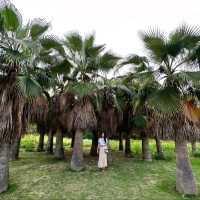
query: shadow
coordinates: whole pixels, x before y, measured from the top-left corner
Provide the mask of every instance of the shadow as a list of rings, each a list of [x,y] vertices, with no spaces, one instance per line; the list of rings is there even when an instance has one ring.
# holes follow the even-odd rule
[[[18,187],[16,183],[12,183],[14,184],[9,184],[8,189],[6,192],[13,193],[17,190]]]

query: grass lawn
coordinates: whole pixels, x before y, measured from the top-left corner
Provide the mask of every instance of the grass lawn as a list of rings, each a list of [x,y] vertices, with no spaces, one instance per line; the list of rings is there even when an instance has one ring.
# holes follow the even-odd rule
[[[84,146],[86,170],[78,173],[70,171],[70,165],[71,149],[69,148],[70,140],[65,140],[66,160],[62,161],[56,160],[53,155],[48,155],[45,153],[39,153],[34,151],[39,137],[28,135],[23,139],[20,155],[20,160],[11,162],[10,165],[10,185],[8,191],[0,195],[0,200],[178,200],[187,199],[200,200],[200,195],[196,197],[185,197],[176,193],[175,188],[175,161],[174,146],[173,142],[163,142],[166,158],[166,160],[156,160],[154,155],[153,162],[149,163],[141,160],[141,141],[132,141],[133,158],[125,158],[122,152],[117,151],[118,142],[112,141],[113,157],[113,162],[109,169],[103,172],[98,171],[97,166],[97,159],[89,156],[88,154],[91,142],[90,140],[84,140]],[[198,181],[198,187],[200,193],[200,157],[192,158],[192,166]],[[155,145],[154,141],[151,141],[151,148],[153,153],[155,156]]]

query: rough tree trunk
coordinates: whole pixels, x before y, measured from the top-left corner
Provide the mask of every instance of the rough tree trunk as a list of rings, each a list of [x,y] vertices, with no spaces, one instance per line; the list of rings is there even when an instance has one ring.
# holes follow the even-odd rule
[[[195,155],[197,151],[196,142],[197,141],[193,141],[191,142],[192,150],[192,155]]]
[[[123,135],[121,131],[119,134],[119,151],[123,151]]]
[[[54,154],[57,159],[64,159],[64,153],[63,140],[63,136],[62,132],[58,131],[57,130],[56,137],[56,145]]]
[[[196,180],[193,174],[190,161],[189,158],[187,148],[187,142],[185,141],[176,141],[176,189],[179,193],[189,195],[196,195],[197,193],[197,189]]]
[[[109,138],[108,139],[108,144],[107,142],[108,152],[107,156],[108,162],[108,164],[111,164],[113,161],[112,154],[112,150],[110,145]]]
[[[90,151],[90,155],[93,156],[97,156],[98,154],[97,155],[98,141],[98,137],[96,133],[94,133],[93,136],[92,141],[92,145]]]
[[[8,186],[9,174],[9,161],[8,163],[9,157],[9,144],[3,143],[1,143],[0,146],[0,193],[1,193],[7,190]]]
[[[53,139],[54,131],[50,130],[48,136],[47,149],[47,153],[52,154],[53,154]]]
[[[143,132],[142,135],[142,148],[143,160],[148,161],[152,161],[151,151],[150,150],[149,143],[149,139],[147,134]]]
[[[160,136],[156,136],[155,138],[157,151],[157,155],[160,159],[164,159],[164,155],[161,141],[159,137]]]
[[[45,129],[46,128],[42,127],[38,130],[39,132],[39,141],[37,149],[38,152],[40,152],[44,151],[44,143]]]
[[[22,123],[23,117],[22,119],[23,114],[23,110],[24,104],[23,100],[19,101],[19,99],[18,98],[15,102],[15,104],[13,110],[14,126],[15,134],[11,141],[9,149],[10,149],[9,154],[9,159],[12,160],[17,160],[19,157],[19,152],[21,137],[22,132],[23,128]]]
[[[77,128],[75,135],[75,139],[74,144],[72,157],[71,162],[71,169],[75,171],[80,171],[84,169],[84,165],[83,152],[83,134],[82,130],[78,129]]]
[[[128,133],[126,133],[125,144],[125,155],[128,156],[131,154],[131,143],[130,134]]]
[[[10,161],[13,161],[19,159],[19,152],[20,148],[21,136],[18,136],[16,137],[12,140],[9,153],[10,153],[9,158]]]

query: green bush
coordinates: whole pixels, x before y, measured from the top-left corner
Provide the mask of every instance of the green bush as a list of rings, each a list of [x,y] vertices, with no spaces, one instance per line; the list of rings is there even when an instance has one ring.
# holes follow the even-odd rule
[[[38,143],[38,139],[37,135],[29,134],[31,135],[26,135],[22,140],[21,144],[21,148],[28,152],[32,152],[35,151],[36,148]]]

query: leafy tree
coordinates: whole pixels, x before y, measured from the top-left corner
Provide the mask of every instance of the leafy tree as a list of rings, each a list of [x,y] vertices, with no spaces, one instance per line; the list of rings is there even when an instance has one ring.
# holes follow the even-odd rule
[[[174,138],[176,143],[177,166],[176,175],[176,188],[178,192],[186,194],[197,194],[197,189],[195,179],[192,173],[191,165],[188,159],[187,148],[187,140],[198,136],[194,134],[191,134],[191,130],[195,130],[196,128],[195,124],[191,124],[192,119],[186,116],[184,111],[185,103],[192,97],[188,92],[188,86],[198,81],[200,72],[198,71],[196,66],[192,68],[191,61],[192,52],[198,43],[200,38],[200,31],[198,27],[191,27],[184,24],[179,27],[170,33],[168,37],[158,29],[153,29],[146,32],[141,32],[140,35],[143,41],[148,54],[148,58],[151,68],[149,68],[152,74],[162,83],[160,88],[151,97],[148,102],[151,107],[162,113],[165,113],[160,124],[165,129],[165,136]]]
[[[43,35],[49,26],[47,23],[42,20],[38,19],[32,21],[26,25],[22,25],[22,17],[18,10],[14,6],[13,4],[8,3],[3,6],[0,11],[0,86],[0,105],[1,115],[0,120],[1,124],[0,133],[0,164],[1,168],[0,183],[0,193],[6,190],[8,186],[8,156],[9,144],[12,139],[20,135],[22,130],[22,115],[25,101],[27,97],[30,98],[37,96],[41,93],[42,89],[39,83],[36,79],[36,72],[33,70],[37,63],[35,63],[37,55],[41,46],[39,40]]]
[[[66,36],[63,42],[65,53],[62,58],[62,63],[61,61],[59,66],[55,66],[54,70],[63,77],[63,80],[67,80],[67,85],[66,83],[65,89],[72,92],[76,95],[76,103],[73,109],[73,114],[71,115],[72,127],[70,127],[76,131],[75,137],[75,141],[73,149],[73,153],[71,163],[71,168],[74,170],[79,171],[84,168],[83,162],[82,135],[84,130],[95,130],[97,125],[97,121],[95,112],[91,97],[97,89],[95,81],[99,77],[101,72],[113,67],[115,65],[119,58],[113,54],[109,52],[104,52],[105,45],[95,45],[95,35],[89,35],[84,38],[78,33],[71,33]]]

